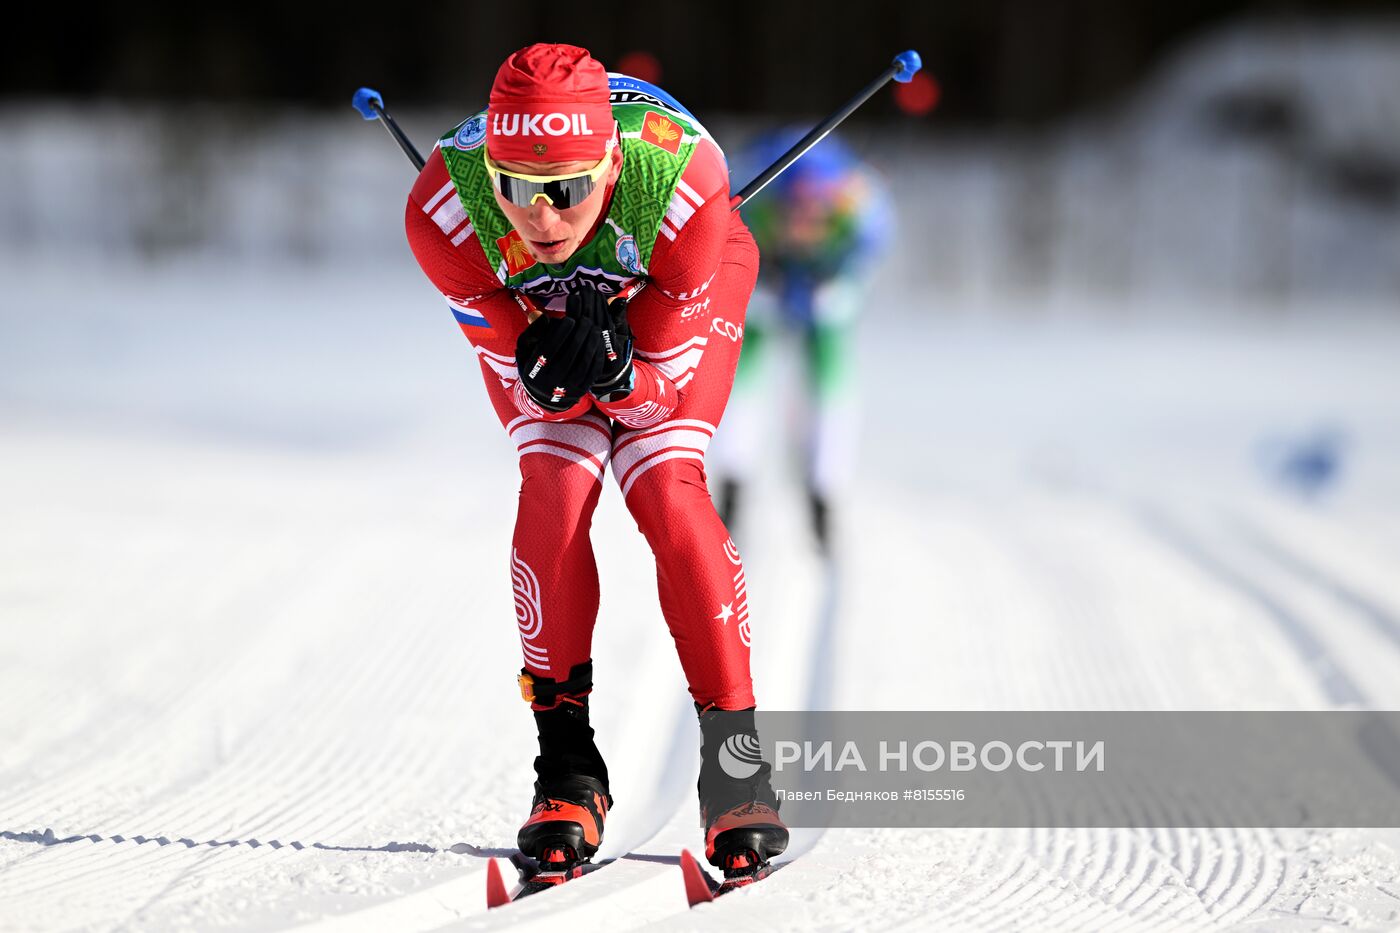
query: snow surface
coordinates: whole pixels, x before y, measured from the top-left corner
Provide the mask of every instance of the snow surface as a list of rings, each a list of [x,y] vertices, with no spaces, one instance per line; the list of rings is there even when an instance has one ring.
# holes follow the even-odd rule
[[[619,801],[606,840],[618,862],[555,893],[486,914],[484,858],[508,854],[529,798],[532,722],[512,683],[519,659],[506,562],[516,478],[514,453],[489,410],[468,345],[404,250],[356,272],[192,263],[153,266],[3,261],[0,361],[0,929],[634,929],[662,922],[675,929],[1383,929],[1400,927],[1400,832],[1388,830],[850,830],[796,833],[791,863],[763,886],[687,912],[674,856],[700,844],[694,801],[695,727],[642,542],[610,481],[593,531],[603,579],[594,714]],[[1400,709],[1400,373],[1400,321],[1326,309],[1311,315],[1182,305],[1121,317],[1096,308],[959,308],[888,294],[874,302],[861,339],[866,371],[883,371],[889,393],[868,397],[860,484],[843,516],[848,566],[840,611],[824,630],[817,614],[818,577],[780,454],[760,484],[766,511],[739,534],[750,573],[759,697],[766,708],[965,709]],[[1324,423],[1347,437],[1339,482],[1310,496],[1270,478],[1279,449]],[[889,334],[928,355],[890,372]]]

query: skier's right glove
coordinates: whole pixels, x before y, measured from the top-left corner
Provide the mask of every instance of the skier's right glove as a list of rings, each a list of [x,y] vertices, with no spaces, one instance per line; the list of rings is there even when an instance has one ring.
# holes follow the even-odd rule
[[[530,397],[543,408],[553,411],[564,411],[572,407],[587,393],[598,377],[603,365],[602,339],[597,330],[588,323],[571,316],[556,318],[543,313],[521,333],[516,346],[516,359],[520,380]]]

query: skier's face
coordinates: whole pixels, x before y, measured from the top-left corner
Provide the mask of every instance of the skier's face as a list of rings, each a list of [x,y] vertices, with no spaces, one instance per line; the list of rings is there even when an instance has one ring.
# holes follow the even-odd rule
[[[612,149],[611,165],[590,194],[578,204],[565,209],[557,209],[540,197],[529,207],[521,207],[510,202],[493,185],[493,191],[498,204],[509,221],[520,234],[530,252],[537,260],[550,264],[563,263],[580,247],[598,219],[607,191],[619,176],[622,157],[619,147]],[[548,163],[509,161],[495,163],[507,171],[533,175],[574,175],[594,169],[596,162],[580,161]]]

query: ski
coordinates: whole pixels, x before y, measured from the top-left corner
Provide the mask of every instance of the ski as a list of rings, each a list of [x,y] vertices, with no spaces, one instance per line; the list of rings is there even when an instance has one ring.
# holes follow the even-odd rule
[[[731,856],[731,866],[725,870],[723,882],[715,882],[688,850],[681,850],[680,862],[688,905],[692,908],[701,903],[708,903],[721,896],[741,888],[749,886],[769,876],[777,868],[770,863],[757,861],[752,852],[746,851]]]
[[[513,895],[507,891],[500,867],[496,859],[489,859],[486,876],[486,897],[488,910],[552,889],[583,875],[586,869],[602,867],[590,862],[567,857],[568,850],[558,853],[561,858],[549,858],[552,852],[546,851],[547,861],[537,862],[517,852],[510,857],[512,865],[517,869],[520,885]]]

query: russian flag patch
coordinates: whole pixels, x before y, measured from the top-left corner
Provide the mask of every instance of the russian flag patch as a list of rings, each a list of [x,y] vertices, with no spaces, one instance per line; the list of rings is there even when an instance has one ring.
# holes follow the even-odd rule
[[[449,306],[458,324],[464,327],[490,327],[491,325],[484,316],[474,309],[464,305],[460,305],[449,302]]]

